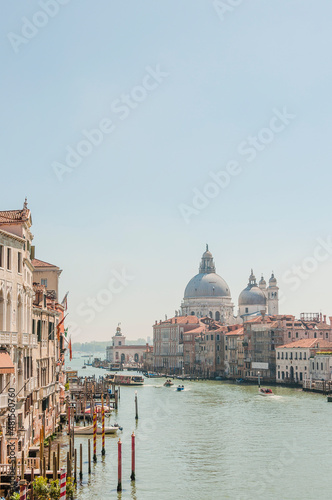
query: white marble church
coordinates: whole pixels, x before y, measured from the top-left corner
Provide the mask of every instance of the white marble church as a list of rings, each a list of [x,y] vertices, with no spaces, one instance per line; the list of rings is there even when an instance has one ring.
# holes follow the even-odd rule
[[[222,277],[217,274],[212,254],[206,245],[206,250],[202,256],[199,273],[192,278],[186,287],[183,300],[179,314],[184,315],[194,315],[198,317],[204,317],[208,316],[216,320],[226,324],[232,324],[253,316],[259,315],[263,312],[270,315],[274,315],[278,314],[278,290],[277,281],[273,273],[269,281],[269,286],[267,287],[263,276],[257,285],[252,269],[247,287],[241,293],[238,300],[238,314],[234,316],[234,305],[232,302],[231,293],[228,285]]]

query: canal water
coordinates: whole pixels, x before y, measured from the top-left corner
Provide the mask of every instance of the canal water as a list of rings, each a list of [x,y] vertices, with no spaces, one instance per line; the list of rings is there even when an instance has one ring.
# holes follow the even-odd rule
[[[110,423],[117,421],[124,429],[118,436],[106,436],[106,456],[101,458],[101,436],[97,442],[98,461],[92,468],[91,477],[87,472],[87,437],[75,438],[75,447],[79,450],[79,444],[83,442],[84,462],[83,483],[79,485],[77,498],[81,500],[102,499],[174,500],[230,499],[234,500],[279,499],[295,500],[330,499],[332,495],[332,437],[331,433],[332,407],[322,395],[306,393],[296,389],[274,388],[275,397],[263,397],[258,394],[257,387],[213,381],[184,382],[185,390],[181,392],[163,386],[165,379],[146,379],[143,387],[138,387],[139,420],[135,422],[134,387],[121,387],[121,397],[118,411],[110,418]],[[119,436],[123,443],[123,492],[117,494],[117,441]],[[90,368],[81,370],[85,357],[70,361],[71,369],[78,369],[81,375],[105,375],[105,370]],[[136,484],[130,482],[131,463],[131,444],[130,437],[133,430],[136,435]]]

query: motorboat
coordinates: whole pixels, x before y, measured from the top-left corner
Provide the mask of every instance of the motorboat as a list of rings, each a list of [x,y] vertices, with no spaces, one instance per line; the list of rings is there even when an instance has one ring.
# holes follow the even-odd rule
[[[165,381],[164,386],[166,387],[170,387],[174,385],[174,383],[169,379]]]
[[[263,396],[270,396],[274,395],[271,389],[267,388],[259,388],[259,394]]]
[[[184,390],[184,386],[183,385],[179,385],[177,388],[177,391],[183,391]]]
[[[93,435],[93,425],[89,425],[87,426],[75,426],[74,429],[74,434],[77,435]],[[108,434],[116,434],[118,430],[122,430],[121,426],[115,425],[113,426],[105,426],[105,435]],[[102,434],[102,426],[98,423],[97,429],[97,433],[98,435]]]

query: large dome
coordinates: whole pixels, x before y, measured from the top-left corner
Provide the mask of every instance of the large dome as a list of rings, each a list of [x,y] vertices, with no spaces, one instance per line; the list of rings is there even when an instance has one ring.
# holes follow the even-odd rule
[[[252,287],[248,286],[248,287],[244,289],[241,293],[239,297],[239,301],[238,302],[239,306],[243,306],[258,305],[266,306],[266,298],[263,292],[258,286],[254,286]]]
[[[224,279],[215,273],[199,273],[190,280],[185,290],[184,298],[215,297],[230,297],[230,291],[228,286]]]

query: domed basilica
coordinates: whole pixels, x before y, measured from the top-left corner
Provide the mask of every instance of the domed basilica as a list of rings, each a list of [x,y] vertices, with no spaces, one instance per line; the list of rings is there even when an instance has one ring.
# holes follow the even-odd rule
[[[229,286],[223,278],[217,274],[212,254],[209,250],[207,245],[200,264],[199,273],[192,278],[186,287],[183,301],[181,305],[181,315],[194,315],[200,318],[208,316],[213,319],[226,324],[231,324],[240,321],[246,317],[254,316],[264,312],[273,315],[278,313],[278,291],[277,282],[273,273],[269,281],[269,285],[266,289],[266,283],[263,276],[258,285],[252,270],[250,275],[248,285],[240,294],[238,303],[239,307],[238,316],[234,317],[234,306],[232,302]]]

